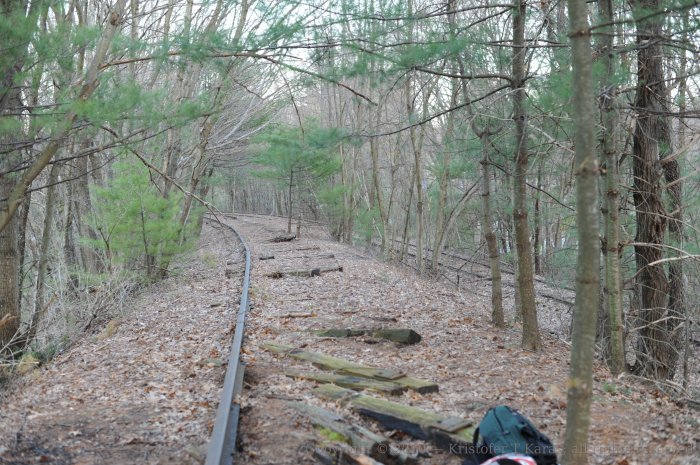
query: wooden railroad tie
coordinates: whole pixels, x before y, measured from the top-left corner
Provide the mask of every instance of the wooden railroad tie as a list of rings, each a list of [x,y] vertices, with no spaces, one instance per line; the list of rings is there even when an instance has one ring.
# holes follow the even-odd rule
[[[312,423],[318,427],[327,429],[341,436],[340,441],[344,441],[351,446],[354,454],[366,455],[379,462],[386,465],[415,465],[419,462],[416,454],[410,455],[390,445],[389,440],[385,437],[375,433],[359,425],[355,425],[348,422],[342,417],[331,411],[309,404],[301,402],[291,402],[287,404],[301,414],[308,418]],[[362,463],[359,459],[355,461]]]
[[[325,384],[312,391],[323,399],[335,401],[344,406],[348,406],[359,413],[375,420],[385,429],[402,431],[416,438],[430,442],[440,449],[459,456],[471,456],[474,452],[472,441],[475,428],[472,422],[461,417],[447,416],[386,400],[368,396],[331,384]]]
[[[268,242],[274,243],[289,242],[297,238],[295,234],[286,234],[284,235],[277,236],[269,240]]]
[[[388,395],[398,395],[406,391],[407,387],[396,383],[358,376],[337,374],[333,374],[318,372],[303,372],[290,370],[283,373],[288,377],[311,380],[320,383],[330,383],[351,389],[360,390],[368,390],[377,392]]]
[[[330,329],[312,330],[312,333],[319,337],[342,338],[356,337],[365,335],[371,337],[384,339],[408,345],[419,343],[423,339],[420,335],[411,329],[406,328],[390,329],[352,329],[332,328]]]
[[[308,351],[291,346],[272,342],[262,344],[263,349],[276,353],[281,353],[297,359],[308,361],[322,369],[333,371],[337,374],[342,375],[358,376],[364,378],[368,378],[384,382],[390,382],[420,393],[425,393],[438,392],[438,386],[435,382],[410,377],[400,371],[373,367],[355,363],[342,359],[315,352]]]
[[[319,276],[323,273],[336,271],[343,272],[343,266],[333,266],[331,267],[317,267],[309,269],[293,270],[281,270],[266,274],[265,277],[268,277],[277,279],[285,277],[290,277],[294,276],[299,277],[310,277]]]

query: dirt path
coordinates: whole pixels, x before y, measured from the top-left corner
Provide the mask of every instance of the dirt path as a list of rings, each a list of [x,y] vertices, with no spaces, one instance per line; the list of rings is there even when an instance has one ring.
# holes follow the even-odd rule
[[[198,249],[176,263],[174,276],[148,289],[143,295],[128,302],[121,314],[112,316],[109,324],[53,360],[49,365],[36,370],[14,384],[10,390],[0,394],[0,464],[180,464],[201,463],[214,418],[225,369],[223,363],[227,358],[237,306],[243,263],[232,234],[228,230],[205,227]]]
[[[263,350],[260,345],[267,340],[288,344],[370,365],[396,369],[439,383],[440,392],[422,395],[410,391],[392,400],[434,411],[463,416],[478,422],[490,405],[507,404],[520,410],[553,439],[559,451],[564,433],[569,346],[551,335],[544,334],[544,351],[536,354],[521,350],[519,327],[497,330],[488,324],[489,300],[485,292],[472,292],[422,278],[408,270],[376,261],[358,249],[331,242],[321,230],[304,230],[301,238],[289,243],[273,244],[266,241],[284,231],[284,220],[240,215],[233,223],[249,241],[253,251],[252,304],[245,345],[246,377],[237,463],[256,464],[284,464],[315,463],[312,453],[314,444],[323,439],[310,423],[288,407],[288,401],[301,400],[331,409],[356,422],[392,438],[400,447],[430,455],[420,462],[426,464],[458,464],[460,460],[395,431],[387,432],[345,408],[318,399],[310,392],[316,383],[285,377],[282,372],[287,368],[308,369],[310,364]],[[699,412],[681,409],[659,392],[642,386],[628,378],[611,379],[604,367],[597,367],[595,374],[591,451],[592,463],[621,465],[644,464],[700,464]],[[369,338],[332,339],[315,337],[309,330],[332,327],[411,327],[423,336],[423,341],[413,346],[403,347],[391,342]],[[343,266],[343,272],[329,272],[313,278],[291,277],[276,279],[264,276],[278,270],[333,266]],[[259,255],[275,255],[273,260],[258,261]]]

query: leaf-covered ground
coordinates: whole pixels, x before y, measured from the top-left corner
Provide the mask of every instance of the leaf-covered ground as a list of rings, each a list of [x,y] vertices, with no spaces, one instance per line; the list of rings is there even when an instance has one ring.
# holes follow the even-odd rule
[[[314,464],[313,447],[325,438],[306,420],[288,407],[288,401],[301,400],[334,410],[357,423],[390,437],[397,446],[426,455],[421,464],[458,464],[460,460],[396,431],[387,431],[347,409],[318,399],[310,391],[316,384],[283,376],[284,369],[314,370],[308,363],[265,351],[259,347],[265,341],[284,343],[371,365],[393,368],[439,383],[440,392],[424,395],[408,392],[392,400],[430,410],[462,416],[477,422],[491,405],[508,404],[527,414],[560,448],[564,431],[569,348],[554,331],[544,333],[544,351],[535,354],[521,350],[518,326],[498,330],[488,323],[489,305],[488,283],[476,282],[458,289],[449,283],[420,277],[407,268],[379,262],[359,249],[331,242],[320,228],[303,227],[301,239],[275,245],[267,241],[284,231],[284,220],[240,215],[233,223],[249,241],[253,251],[252,306],[246,331],[244,359],[247,364],[244,393],[238,400],[243,407],[236,464]],[[94,463],[200,463],[213,421],[231,335],[243,266],[230,233],[207,227],[199,250],[180,265],[178,275],[148,290],[118,316],[110,329],[91,335],[46,366],[15,383],[0,399],[0,464],[49,463],[83,464]],[[700,412],[681,408],[656,389],[644,387],[632,378],[611,378],[603,366],[596,367],[590,453],[593,463],[622,465],[643,464],[700,464]],[[424,337],[418,345],[405,346],[369,337],[335,339],[315,337],[309,330],[330,327],[356,328],[411,327]],[[315,277],[265,278],[269,272],[341,265],[344,270]],[[558,328],[568,307],[549,302],[541,306],[542,327]],[[275,255],[273,260],[257,260],[260,255]],[[505,301],[512,318],[512,299]]]
[[[247,369],[238,463],[259,464],[313,463],[313,443],[324,440],[307,421],[286,406],[289,400],[301,400],[332,409],[362,425],[389,436],[406,449],[431,454],[420,463],[433,464],[460,463],[458,459],[395,431],[384,431],[349,410],[317,399],[310,391],[316,384],[283,376],[284,369],[313,370],[309,363],[267,352],[259,347],[265,341],[284,343],[365,364],[396,369],[439,383],[440,392],[423,395],[408,391],[394,400],[428,410],[463,416],[477,422],[491,405],[506,404],[521,410],[560,447],[564,434],[569,347],[554,331],[544,331],[544,350],[538,354],[521,350],[519,328],[497,329],[489,324],[490,300],[487,282],[456,289],[452,284],[420,277],[408,269],[376,261],[358,249],[331,242],[318,228],[303,229],[301,238],[289,243],[274,244],[265,241],[283,232],[284,220],[240,215],[234,223],[251,242],[254,257],[274,254],[275,260],[254,261],[253,284],[253,308],[247,328],[246,353]],[[660,392],[625,377],[613,379],[603,366],[596,366],[590,452],[592,463],[621,465],[642,464],[700,464],[700,412],[681,408]],[[352,328],[411,327],[424,337],[418,345],[406,346],[366,337],[342,339],[318,338],[310,330],[331,327]],[[344,272],[330,272],[314,278],[292,277],[273,279],[264,275],[284,269],[306,269],[340,265]],[[554,330],[564,318],[556,312],[569,312],[568,306],[547,300],[540,315],[542,327]],[[508,316],[513,317],[512,298],[506,301]]]
[[[18,380],[0,395],[0,464],[52,463],[57,464],[181,464],[201,462],[214,419],[237,308],[242,268],[241,254],[231,232],[206,226],[198,249],[179,262],[172,276],[133,300],[100,331],[90,335],[43,367]]]

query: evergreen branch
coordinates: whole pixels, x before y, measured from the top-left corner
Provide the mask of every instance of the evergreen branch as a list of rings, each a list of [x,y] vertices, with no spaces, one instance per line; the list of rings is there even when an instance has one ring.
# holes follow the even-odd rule
[[[10,223],[14,214],[22,203],[25,195],[34,179],[38,176],[49,163],[62,145],[64,140],[71,130],[78,115],[75,111],[71,110],[64,121],[52,136],[50,141],[30,168],[25,172],[20,181],[11,192],[8,201],[7,209],[0,213],[0,232]],[[126,0],[120,0],[110,14],[105,31],[99,43],[92,62],[87,71],[78,99],[80,101],[87,101],[98,87],[99,83],[99,71],[109,51],[110,45],[122,20],[122,13],[126,4]]]

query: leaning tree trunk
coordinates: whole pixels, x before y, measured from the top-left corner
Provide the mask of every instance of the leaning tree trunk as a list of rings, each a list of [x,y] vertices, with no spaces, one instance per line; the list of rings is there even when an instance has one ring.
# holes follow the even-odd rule
[[[563,465],[585,465],[587,461],[587,446],[593,383],[592,374],[595,346],[596,326],[600,278],[599,273],[600,257],[598,215],[598,198],[597,181],[599,170],[596,153],[595,119],[590,38],[586,0],[569,0],[570,33],[572,50],[573,80],[573,109],[576,132],[575,138],[576,218],[578,234],[578,244],[574,322],[572,339],[570,372],[568,383],[566,432],[562,461]]]
[[[528,217],[526,199],[526,180],[529,157],[527,143],[527,113],[525,105],[525,55],[526,51],[525,36],[526,4],[525,0],[518,0],[514,7],[513,18],[513,74],[512,78],[513,94],[513,117],[515,122],[516,136],[516,143],[514,185],[514,203],[513,214],[515,229],[518,270],[518,285],[523,323],[522,347],[529,350],[541,350],[541,344],[534,291],[533,262],[529,233]]]
[[[668,212],[663,203],[662,174],[671,183],[678,180],[679,172],[676,158],[662,160],[670,151],[670,129],[665,114],[667,93],[662,65],[663,49],[659,41],[662,36],[662,21],[657,17],[637,22],[638,66],[638,78],[634,107],[638,113],[635,124],[633,149],[634,195],[637,230],[635,245],[635,254],[641,293],[641,307],[639,317],[639,335],[637,347],[635,370],[640,375],[655,379],[669,379],[673,377],[679,356],[680,336],[684,306],[683,272],[679,261],[670,263],[668,278],[663,265],[666,229],[668,225],[673,240],[678,241],[681,234],[680,182],[676,182],[670,188],[672,211]],[[657,11],[661,5],[660,0],[643,0],[632,2],[634,10]]]

